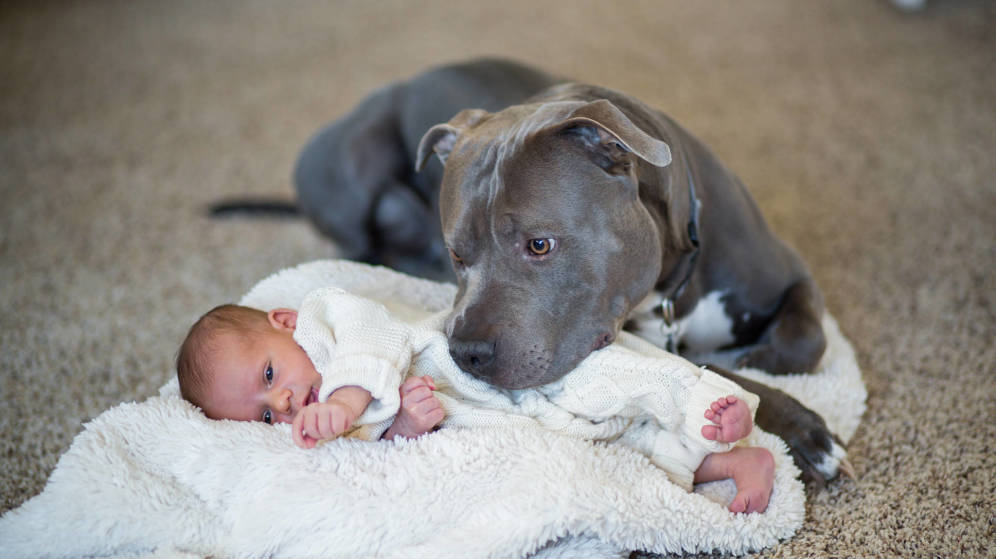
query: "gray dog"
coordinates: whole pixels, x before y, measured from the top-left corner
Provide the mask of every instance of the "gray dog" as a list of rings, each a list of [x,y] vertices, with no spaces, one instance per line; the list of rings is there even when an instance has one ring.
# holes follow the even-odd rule
[[[772,234],[744,186],[704,145],[663,114],[624,94],[598,87],[564,82],[537,70],[506,61],[480,60],[436,69],[374,92],[349,114],[320,131],[303,150],[294,174],[301,209],[352,258],[387,265],[436,280],[455,277],[459,288],[447,326],[452,356],[465,371],[500,388],[526,388],[557,380],[591,352],[610,344],[623,327],[675,352],[747,347],[739,362],[778,374],[813,370],[824,350],[821,295],[800,258]],[[722,372],[762,397],[757,424],[785,439],[806,479],[822,482],[848,469],[843,450],[820,417],[786,394],[729,373]]]

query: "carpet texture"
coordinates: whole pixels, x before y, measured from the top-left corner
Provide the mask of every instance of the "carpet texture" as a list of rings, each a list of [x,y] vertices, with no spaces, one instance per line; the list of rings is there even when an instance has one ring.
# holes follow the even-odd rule
[[[293,194],[288,178],[297,151],[320,125],[346,111],[371,89],[434,64],[484,54],[514,57],[560,74],[626,91],[667,112],[710,146],[750,187],[774,229],[804,255],[845,335],[853,341],[869,390],[868,410],[848,450],[859,479],[809,493],[807,521],[794,538],[759,555],[767,557],[973,557],[991,553],[996,539],[995,309],[996,279],[996,8],[986,1],[931,1],[922,13],[902,14],[883,1],[708,3],[662,2],[499,2],[133,2],[4,2],[0,10],[0,341],[5,371],[0,387],[0,490],[4,512],[41,490],[57,459],[86,421],[117,403],[151,397],[168,378],[175,349],[188,325],[208,307],[236,299],[257,280],[280,268],[337,253],[302,220],[208,220],[203,207],[217,198],[246,194]]]

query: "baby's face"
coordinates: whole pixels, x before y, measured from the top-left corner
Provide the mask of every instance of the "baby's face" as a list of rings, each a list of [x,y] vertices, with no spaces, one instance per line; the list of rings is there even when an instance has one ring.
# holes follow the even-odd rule
[[[293,339],[293,321],[289,327],[271,319],[268,332],[247,334],[221,333],[217,350],[213,355],[211,368],[213,372],[204,406],[205,413],[211,418],[250,421],[263,421],[267,423],[292,422],[294,416],[300,409],[317,400],[322,379],[305,352]]]

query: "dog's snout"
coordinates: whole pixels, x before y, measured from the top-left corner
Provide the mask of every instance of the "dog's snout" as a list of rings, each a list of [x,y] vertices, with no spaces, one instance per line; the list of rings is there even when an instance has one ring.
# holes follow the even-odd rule
[[[475,376],[481,376],[481,372],[493,363],[496,354],[494,342],[479,340],[472,340],[450,339],[450,353],[454,361],[462,370]]]

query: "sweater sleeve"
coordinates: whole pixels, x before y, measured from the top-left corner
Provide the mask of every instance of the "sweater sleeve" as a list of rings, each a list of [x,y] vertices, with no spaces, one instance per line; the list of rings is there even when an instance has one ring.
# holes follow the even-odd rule
[[[412,355],[409,327],[391,316],[384,306],[376,302],[350,294],[338,288],[324,288],[312,292],[304,299],[298,313],[294,339],[305,351],[323,378],[318,400],[325,401],[332,392],[344,386],[359,386],[369,391],[374,399],[355,424],[364,425],[384,422],[396,415],[400,406],[399,387],[410,366]]]
[[[753,415],[760,399],[736,384],[681,357],[661,350],[638,347],[630,348],[615,344],[604,349],[594,352],[559,382],[544,389],[552,401],[574,413],[593,419],[600,419],[615,415],[631,417],[651,416],[662,429],[678,434],[687,446],[702,448],[708,452],[722,452],[732,447],[732,443],[719,443],[705,439],[701,434],[701,427],[712,423],[703,416],[711,403],[722,396],[733,395],[745,400]]]

